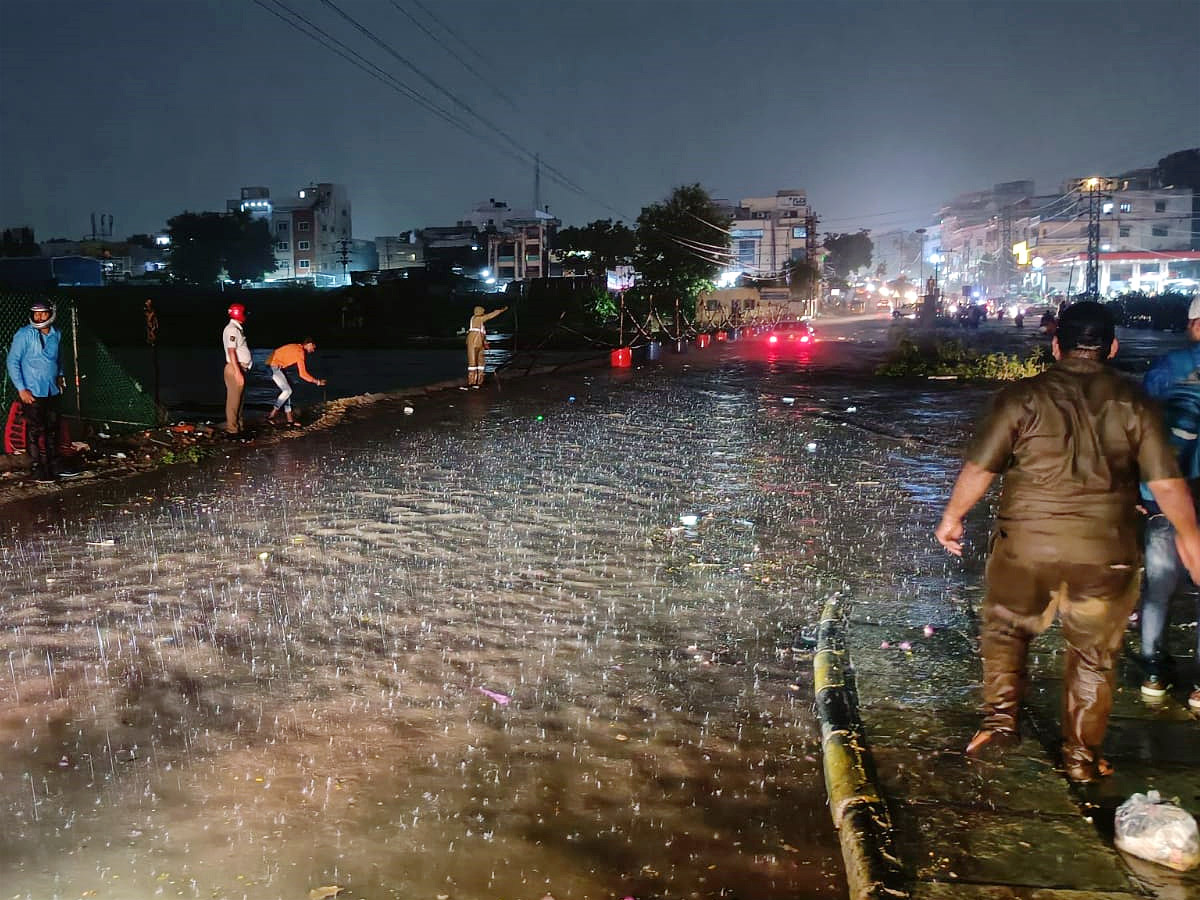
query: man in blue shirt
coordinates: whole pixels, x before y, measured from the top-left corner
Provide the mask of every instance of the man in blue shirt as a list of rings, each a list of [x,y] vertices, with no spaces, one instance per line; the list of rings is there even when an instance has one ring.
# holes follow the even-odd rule
[[[1143,486],[1142,503],[1147,513],[1144,554],[1145,575],[1140,622],[1142,662],[1147,674],[1141,688],[1142,695],[1152,699],[1164,697],[1171,681],[1166,667],[1165,635],[1171,598],[1186,574],[1175,544],[1175,531]],[[1149,395],[1165,404],[1164,416],[1173,444],[1180,450],[1180,462],[1184,477],[1188,479],[1194,498],[1200,483],[1200,451],[1196,412],[1200,409],[1200,297],[1190,302],[1187,332],[1190,342],[1190,347],[1172,351],[1156,360],[1144,378],[1144,388]],[[1191,708],[1200,712],[1200,633],[1198,629],[1193,689],[1188,699]],[[1200,616],[1200,602],[1198,598],[1196,611]]]
[[[15,333],[7,358],[7,371],[22,404],[26,425],[26,447],[32,463],[32,476],[38,484],[53,483],[57,477],[72,477],[80,473],[63,465],[59,450],[59,398],[65,385],[59,357],[61,332],[53,326],[55,311],[52,305],[43,301],[35,301],[30,308],[30,322]]]

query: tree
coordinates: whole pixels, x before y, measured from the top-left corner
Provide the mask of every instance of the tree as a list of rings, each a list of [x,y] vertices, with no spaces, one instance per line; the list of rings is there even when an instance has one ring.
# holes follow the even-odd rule
[[[694,316],[696,298],[700,291],[711,285],[714,278],[729,262],[729,238],[727,231],[730,219],[714,205],[708,193],[698,184],[677,187],[665,201],[644,207],[637,220],[635,265],[641,277],[643,294],[654,297],[653,305],[661,314],[672,315],[676,299],[685,315]]]
[[[817,265],[801,258],[791,262],[788,267],[787,280],[791,295],[807,299],[813,296],[820,273]]]
[[[33,230],[27,226],[18,228],[5,229],[0,237],[0,257],[27,257],[40,255],[40,248],[35,239]]]
[[[1176,187],[1189,187],[1195,190],[1200,190],[1200,148],[1193,148],[1172,153],[1159,160],[1157,164],[1158,173],[1164,185],[1172,185]]]
[[[261,219],[253,219],[246,213],[241,211],[227,214],[184,212],[167,221],[171,243],[171,269],[176,278],[183,281],[205,285],[215,283],[223,271],[234,281],[257,281],[274,268],[273,240],[268,223]]]
[[[143,233],[139,233],[131,235],[126,238],[126,244],[140,247],[151,250],[155,249],[154,239],[151,235]]]
[[[584,227],[571,227],[560,229],[555,238],[556,249],[590,254],[587,258],[585,266],[589,274],[596,277],[603,277],[605,272],[620,265],[629,265],[633,260],[636,248],[635,232],[619,221],[614,222],[610,219],[595,220]]]
[[[866,228],[854,233],[831,233],[827,235],[823,245],[829,252],[825,264],[827,269],[844,278],[849,276],[859,269],[869,267],[872,261],[873,243]]]

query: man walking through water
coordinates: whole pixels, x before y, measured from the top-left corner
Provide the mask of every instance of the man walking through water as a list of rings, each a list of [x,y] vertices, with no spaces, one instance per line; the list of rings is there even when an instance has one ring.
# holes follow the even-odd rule
[[[229,322],[223,330],[222,341],[225,359],[224,380],[226,388],[226,432],[229,437],[241,436],[243,428],[242,409],[245,386],[245,372],[251,368],[252,356],[244,332],[246,313],[244,305],[235,302],[228,307]]]
[[[26,448],[32,464],[31,474],[35,482],[42,484],[53,483],[57,477],[72,478],[80,473],[62,462],[59,444],[59,402],[65,383],[60,360],[61,332],[53,326],[56,309],[45,300],[31,303],[29,323],[18,330],[14,335],[7,358],[8,374],[21,402],[26,425]]]
[[[479,389],[483,383],[485,373],[484,352],[487,347],[485,323],[506,311],[507,306],[486,314],[482,306],[476,306],[470,319],[466,342],[468,379],[466,388]]]
[[[1112,772],[1100,753],[1112,704],[1115,659],[1129,615],[1138,599],[1140,551],[1136,509],[1139,481],[1145,481],[1162,511],[1175,528],[1180,556],[1193,579],[1200,574],[1200,535],[1191,496],[1156,408],[1140,388],[1104,365],[1119,349],[1111,314],[1099,303],[1082,301],[1064,310],[1051,346],[1056,363],[1040,375],[1020,380],[998,392],[965,455],[964,464],[934,535],[951,554],[962,556],[963,517],[986,493],[997,474],[1004,477],[986,571],[987,589],[981,613],[980,643],[983,666],[983,724],[965,750],[975,758],[1018,743],[1018,710],[1025,686],[1028,643],[1058,615],[1066,645],[1062,759],[1067,778],[1084,784]]]

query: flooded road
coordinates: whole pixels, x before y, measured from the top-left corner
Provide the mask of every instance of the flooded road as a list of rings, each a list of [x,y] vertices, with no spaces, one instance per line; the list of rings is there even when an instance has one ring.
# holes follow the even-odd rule
[[[386,403],[355,425],[240,456],[13,508],[0,579],[0,884],[5,898],[295,898],[337,884],[352,898],[844,897],[841,857],[825,803],[808,654],[824,597],[844,588],[918,604],[922,578],[945,565],[928,538],[954,470],[953,447],[985,391],[937,386],[927,393],[836,374],[850,346],[823,345],[805,357],[728,353],[713,369],[577,375],[438,400],[409,417]]]

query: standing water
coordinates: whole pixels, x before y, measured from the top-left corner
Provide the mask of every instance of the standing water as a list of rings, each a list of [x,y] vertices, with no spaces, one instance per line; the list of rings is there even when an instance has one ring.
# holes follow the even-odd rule
[[[461,396],[407,418],[382,405],[371,421],[226,460],[67,497],[66,522],[48,507],[30,506],[7,544],[0,590],[0,805],[0,882],[3,898],[148,897],[291,898],[336,885],[361,898],[844,897],[845,883],[823,791],[808,649],[824,596],[904,550],[913,500],[888,437],[846,426],[844,388],[803,386],[795,369],[736,364],[716,373],[624,379],[606,374]],[[863,414],[884,401],[859,394]]]

